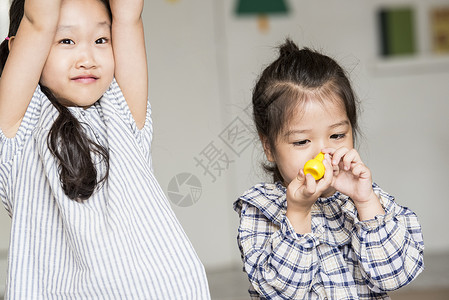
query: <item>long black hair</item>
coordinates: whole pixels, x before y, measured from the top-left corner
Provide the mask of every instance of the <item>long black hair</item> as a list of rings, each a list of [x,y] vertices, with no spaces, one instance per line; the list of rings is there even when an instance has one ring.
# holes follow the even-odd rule
[[[50,150],[58,161],[60,181],[65,194],[71,199],[77,201],[87,200],[95,191],[98,186],[107,180],[109,172],[109,154],[107,149],[89,138],[83,130],[82,126],[78,120],[74,117],[68,108],[61,104],[51,91],[46,87],[41,85],[41,89],[59,113],[50,130],[47,139],[47,143]],[[24,4],[25,0],[14,0],[11,5],[10,10],[10,23],[8,35],[10,37],[16,34],[24,14]],[[4,40],[0,45],[0,77],[2,73],[9,53],[8,41]],[[106,171],[102,176],[98,176],[96,167],[91,154],[95,154],[100,155],[102,164],[104,162]],[[111,14],[108,0],[99,0],[104,4],[108,11],[110,18]]]

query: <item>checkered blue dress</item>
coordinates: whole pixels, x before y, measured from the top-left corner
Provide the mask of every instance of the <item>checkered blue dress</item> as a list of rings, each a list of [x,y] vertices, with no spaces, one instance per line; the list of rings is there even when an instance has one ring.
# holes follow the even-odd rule
[[[58,174],[58,164],[48,148],[46,142],[49,129],[58,113],[38,86],[30,103],[16,136],[10,140],[0,133],[0,198],[12,218],[12,222],[7,281],[6,299],[210,299],[204,268],[171,208],[152,171],[150,150],[152,127],[149,107],[144,129],[138,130],[118,85],[114,79],[106,94],[89,109],[69,108],[79,120],[88,136],[108,149],[110,157],[110,170],[107,182],[87,200],[81,203],[68,199],[62,190]],[[104,171],[100,158],[92,154],[102,175]]]
[[[393,198],[374,184],[373,188],[385,210],[386,214],[367,221],[358,221],[356,207],[348,197],[338,192],[329,198],[319,198],[312,208],[312,232],[302,235],[296,233],[285,215],[286,209],[286,188],[279,184],[259,184],[250,189],[233,204],[240,217],[240,225],[238,231],[238,243],[244,264],[244,270],[247,274],[250,282],[249,292],[252,298],[259,299],[389,299],[387,292],[408,284],[423,270],[423,241],[421,229],[416,215],[408,209],[397,204]]]

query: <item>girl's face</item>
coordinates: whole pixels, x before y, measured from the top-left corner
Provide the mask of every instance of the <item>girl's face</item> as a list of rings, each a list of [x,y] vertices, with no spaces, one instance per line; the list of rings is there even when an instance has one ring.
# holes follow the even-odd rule
[[[307,161],[313,158],[324,148],[335,148],[346,147],[349,149],[353,149],[353,139],[352,128],[343,105],[341,101],[328,100],[324,103],[314,99],[311,99],[296,107],[289,123],[279,135],[273,150],[265,144],[265,150],[268,160],[276,163],[281,174],[284,179],[284,185],[287,186],[297,175]]]
[[[111,41],[111,21],[107,10],[103,3],[97,0],[63,0],[61,9],[60,19],[54,41],[41,76],[40,83],[50,89],[62,105],[88,107],[97,101],[102,96],[109,86],[113,78],[114,72],[114,60]]]

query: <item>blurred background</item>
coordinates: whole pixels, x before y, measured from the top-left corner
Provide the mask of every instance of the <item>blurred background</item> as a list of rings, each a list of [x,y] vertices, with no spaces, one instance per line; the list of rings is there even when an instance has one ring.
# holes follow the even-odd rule
[[[447,195],[449,156],[446,152],[449,146],[449,0],[391,0],[387,1],[331,0],[308,1],[304,0],[153,0],[145,3],[144,18],[149,68],[150,92],[154,124],[153,158],[155,173],[173,208],[207,270],[213,299],[247,299],[247,280],[241,270],[242,266],[236,240],[238,217],[232,207],[233,202],[250,186],[267,179],[260,165],[264,158],[251,119],[251,92],[257,78],[264,67],[276,58],[278,45],[288,37],[299,45],[316,49],[336,59],[348,72],[361,102],[361,129],[363,134],[357,143],[360,153],[372,171],[374,179],[382,188],[395,196],[398,202],[417,213],[424,232],[426,270],[409,286],[400,293],[394,293],[393,299],[423,299],[449,299],[449,203]],[[0,210],[0,296],[4,288],[7,265],[10,219],[4,210]],[[9,0],[0,0],[0,38],[7,36]]]

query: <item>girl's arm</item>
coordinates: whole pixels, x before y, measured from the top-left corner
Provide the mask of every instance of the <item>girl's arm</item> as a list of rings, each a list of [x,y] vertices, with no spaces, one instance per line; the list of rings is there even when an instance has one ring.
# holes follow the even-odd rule
[[[18,30],[15,36],[10,39],[10,52],[8,57],[0,79],[0,127],[6,137],[14,137],[20,125],[22,119],[26,111],[39,80],[54,38],[59,18],[61,0],[26,0],[24,7],[24,15],[22,19]]]
[[[257,293],[265,299],[303,299],[311,292],[310,290],[318,269],[313,238],[306,235],[299,239],[288,224],[287,218],[282,222],[280,228],[269,220],[258,208],[241,201],[240,224],[238,232],[238,242],[244,264],[244,269],[252,286]]]
[[[143,9],[143,0],[110,0],[110,5],[112,13],[112,39],[115,62],[115,77],[123,93],[138,128],[140,129],[144,126],[147,106],[148,88],[148,82],[147,65],[143,25],[141,16]]]
[[[397,204],[392,197],[380,189],[378,186],[374,185],[374,190],[381,200],[387,214],[376,217],[374,220],[356,223],[356,229],[353,233],[352,244],[360,264],[362,273],[366,279],[370,288],[375,291],[389,291],[397,289],[409,283],[419,275],[424,268],[423,257],[424,246],[422,232],[417,216],[410,210]]]

